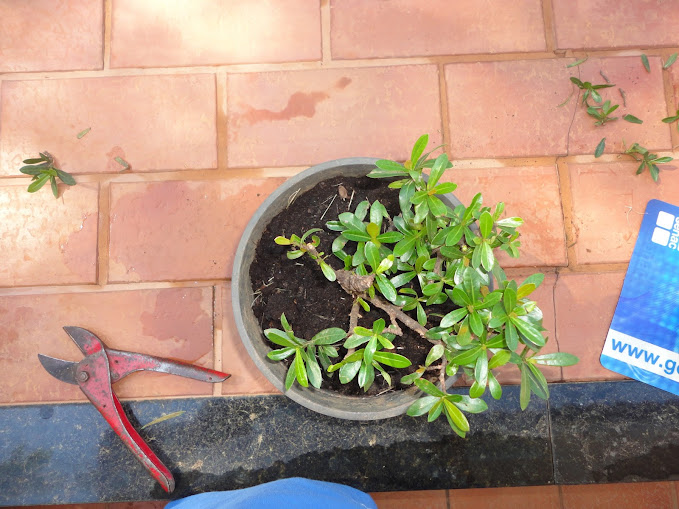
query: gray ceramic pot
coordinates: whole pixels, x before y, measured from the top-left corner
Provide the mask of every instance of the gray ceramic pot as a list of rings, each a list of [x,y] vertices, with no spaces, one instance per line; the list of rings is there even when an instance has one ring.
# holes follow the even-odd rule
[[[301,405],[317,412],[334,417],[355,420],[375,420],[402,415],[419,396],[419,391],[414,387],[405,391],[397,391],[377,396],[356,397],[340,395],[332,391],[310,387],[304,389],[295,383],[288,391],[284,391],[286,368],[285,363],[269,361],[267,354],[271,348],[265,344],[264,336],[251,308],[254,296],[249,275],[250,267],[254,257],[255,248],[261,237],[263,231],[273,217],[285,209],[292,194],[306,192],[320,182],[338,176],[357,177],[365,175],[375,168],[375,158],[344,158],[323,163],[312,167],[291,178],[270,195],[255,213],[247,225],[236,252],[232,278],[232,302],[237,329],[248,352],[257,367],[276,388]],[[461,203],[451,194],[442,198],[453,207]],[[448,387],[456,380],[452,376],[448,381]]]

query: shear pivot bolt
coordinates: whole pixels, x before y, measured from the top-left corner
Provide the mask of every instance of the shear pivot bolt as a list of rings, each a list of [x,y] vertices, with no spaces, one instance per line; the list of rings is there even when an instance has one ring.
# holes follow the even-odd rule
[[[87,372],[83,371],[79,373],[78,376],[79,381],[84,382],[88,380],[89,379],[89,375]]]

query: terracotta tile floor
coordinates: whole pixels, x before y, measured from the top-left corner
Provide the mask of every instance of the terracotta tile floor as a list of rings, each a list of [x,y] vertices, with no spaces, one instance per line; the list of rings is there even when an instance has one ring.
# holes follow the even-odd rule
[[[230,277],[235,246],[251,213],[283,180],[310,165],[338,157],[375,156],[405,159],[412,141],[426,131],[458,161],[448,178],[461,184],[457,195],[466,200],[477,185],[485,192],[487,202],[504,199],[509,214],[525,216],[522,258],[506,262],[519,275],[536,267],[549,275],[540,293],[554,348],[578,353],[583,361],[576,367],[547,373],[551,381],[620,379],[597,361],[647,200],[654,198],[677,202],[679,173],[663,170],[658,185],[621,155],[623,139],[679,159],[677,128],[658,121],[679,108],[679,63],[664,71],[661,65],[677,50],[679,11],[673,2],[639,2],[635,0],[522,0],[494,3],[475,0],[393,0],[385,3],[356,0],[196,0],[179,5],[161,0],[0,0],[0,273],[0,368],[4,374],[0,403],[83,401],[80,392],[50,383],[34,354],[76,355],[58,326],[72,322],[92,328],[113,346],[167,354],[234,373],[233,382],[214,389],[214,395],[274,393],[275,389],[256,372],[232,330]],[[627,485],[546,487],[374,494],[380,508],[415,507],[457,508],[466,507],[677,507],[677,483],[640,483]],[[596,128],[575,94],[562,106],[573,90],[569,77],[616,84],[601,94],[644,121],[642,125],[619,121]],[[22,159],[48,149],[64,169],[76,175],[77,187],[60,186],[57,201],[45,189],[32,196],[24,191],[30,180],[17,172]],[[181,378],[147,375],[118,390],[125,397],[188,396],[205,394],[205,387]],[[110,509],[163,507],[163,503],[109,504]],[[594,148],[606,136],[606,154],[595,159]],[[650,73],[641,66],[641,53],[649,55]],[[566,65],[586,56],[590,59],[575,68]],[[125,172],[116,157],[130,164]]]

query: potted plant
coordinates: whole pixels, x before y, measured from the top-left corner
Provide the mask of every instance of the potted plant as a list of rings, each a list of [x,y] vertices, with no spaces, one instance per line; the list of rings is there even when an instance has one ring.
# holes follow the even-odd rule
[[[493,253],[498,248],[518,257],[520,217],[503,218],[504,204],[485,208],[479,192],[466,207],[452,195],[457,185],[440,179],[452,165],[445,153],[431,159],[426,151],[428,135],[418,138],[406,163],[366,158],[342,159],[315,166],[289,180],[267,199],[250,221],[236,253],[232,285],[234,310],[237,328],[254,363],[274,385],[300,404],[330,416],[352,419],[378,419],[406,413],[413,416],[428,414],[430,422],[444,414],[453,430],[462,437],[470,429],[465,413],[483,412],[488,406],[480,397],[487,391],[497,400],[503,391],[492,371],[511,362],[521,371],[521,407],[526,409],[532,393],[546,400],[549,386],[537,365],[568,366],[578,361],[568,353],[538,354],[547,341],[542,332],[542,312],[530,296],[545,276],[535,273],[520,283],[508,280]],[[448,394],[447,390],[461,373],[472,382],[468,395]]]

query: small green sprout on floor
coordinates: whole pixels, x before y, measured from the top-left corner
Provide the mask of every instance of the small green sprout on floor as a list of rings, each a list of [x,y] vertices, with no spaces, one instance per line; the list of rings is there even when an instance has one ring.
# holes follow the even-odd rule
[[[20,172],[29,175],[33,176],[32,181],[27,190],[31,194],[41,189],[50,180],[52,192],[55,198],[58,198],[57,178],[67,185],[72,186],[76,184],[75,180],[70,174],[55,167],[54,159],[52,155],[45,151],[40,153],[38,158],[28,158],[22,162],[27,165],[20,168]]]
[[[629,155],[640,163],[636,174],[641,174],[647,167],[653,180],[657,182],[659,177],[659,169],[657,164],[667,163],[673,160],[673,158],[668,156],[666,157],[660,157],[656,154],[650,153],[649,150],[641,146],[635,142],[632,146],[625,150],[625,154]]]
[[[321,388],[324,377],[330,379],[337,370],[342,384],[354,381],[366,392],[379,376],[389,385],[416,385],[423,393],[406,412],[413,417],[427,414],[430,422],[443,414],[454,431],[463,438],[471,428],[464,414],[486,411],[487,403],[481,398],[487,391],[493,399],[500,399],[503,390],[492,370],[508,364],[516,367],[521,376],[520,408],[527,408],[532,394],[545,400],[549,395],[548,384],[537,365],[570,366],[579,360],[566,352],[537,355],[547,342],[542,324],[542,312],[530,297],[545,277],[539,273],[519,283],[507,279],[493,252],[498,248],[518,258],[520,217],[504,217],[504,205],[484,206],[480,192],[466,205],[451,206],[442,196],[454,191],[457,185],[441,179],[452,164],[445,153],[431,159],[426,151],[428,135],[418,138],[407,162],[379,160],[367,177],[387,180],[384,185],[398,193],[399,210],[390,213],[380,201],[361,201],[353,209],[326,223],[327,231],[336,233],[330,249],[343,268],[335,269],[328,263],[313,229],[300,236],[276,236],[275,243],[290,247],[287,257],[294,260],[307,255],[318,265],[328,281],[338,283],[352,301],[347,331],[337,327],[322,330],[309,340],[298,338],[283,314],[280,319],[283,329],[266,329],[263,335],[280,348],[268,352],[269,359],[277,361],[292,357],[285,381],[286,391],[297,381],[301,387]],[[408,368],[414,361],[396,352],[403,347],[405,334],[418,338],[426,354],[426,360],[395,380],[396,369]],[[447,394],[448,378],[462,372],[472,383],[468,395]],[[384,317],[359,325],[360,311],[380,310]]]

